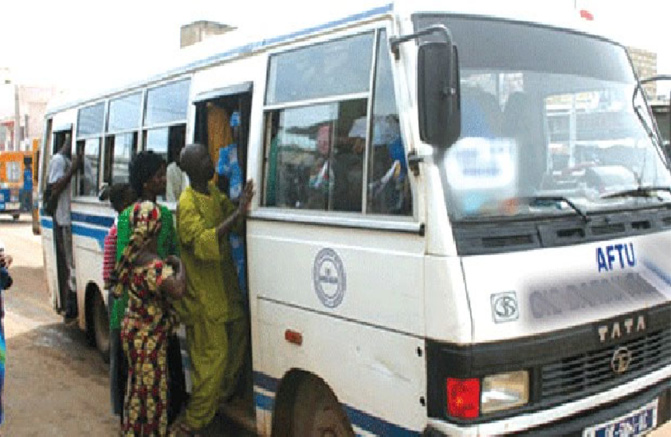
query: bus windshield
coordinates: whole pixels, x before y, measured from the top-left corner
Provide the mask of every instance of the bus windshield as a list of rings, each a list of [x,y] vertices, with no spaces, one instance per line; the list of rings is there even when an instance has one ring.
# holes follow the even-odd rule
[[[495,217],[518,217],[560,215],[618,209],[648,207],[671,201],[669,186],[671,178],[648,107],[641,92],[636,90],[636,79],[624,48],[606,40],[571,32],[533,25],[497,20],[435,15],[420,15],[415,17],[416,30],[435,24],[443,24],[450,29],[459,54],[462,128],[460,138],[447,150],[437,151],[449,212],[453,220],[489,219]]]

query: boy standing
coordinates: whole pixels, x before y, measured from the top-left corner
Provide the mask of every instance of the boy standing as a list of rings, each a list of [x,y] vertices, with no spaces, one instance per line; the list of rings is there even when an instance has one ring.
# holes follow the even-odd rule
[[[127,368],[120,342],[120,326],[110,323],[110,391],[113,414],[123,417],[123,397],[126,386]],[[117,230],[117,218],[104,240],[103,259],[103,278],[105,287],[108,291],[108,305],[111,309],[114,298],[111,291],[116,280],[114,272],[116,262]],[[114,184],[109,191],[109,198],[112,206],[118,215],[135,201],[136,195],[129,183]]]

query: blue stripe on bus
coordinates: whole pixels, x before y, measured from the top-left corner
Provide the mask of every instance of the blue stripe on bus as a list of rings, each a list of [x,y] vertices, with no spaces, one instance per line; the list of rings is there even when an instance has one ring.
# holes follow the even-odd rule
[[[101,229],[91,228],[75,224],[72,224],[72,234],[74,235],[86,237],[95,239],[98,243],[100,248],[103,249],[104,245],[104,240],[107,235],[108,231],[107,229]]]
[[[255,371],[253,374],[253,381],[255,385],[266,390],[271,392],[276,393],[279,384],[279,380],[275,378],[269,376],[260,372]]]
[[[132,83],[125,87],[113,89],[89,99],[78,100],[49,110],[47,117],[64,110],[97,100],[103,99],[110,95],[127,90],[143,87],[150,83],[183,74],[221,62],[235,55],[244,54],[250,54],[257,50],[277,44],[315,33],[387,13],[392,11],[394,5],[390,3],[385,5],[323,24],[304,29],[299,31],[265,39],[234,48],[230,50],[216,54],[200,60],[188,63],[170,70],[164,73],[151,76],[145,80]]]
[[[395,437],[415,435],[418,436],[422,433],[417,431],[413,431],[391,423],[379,418],[347,405],[343,404],[346,413],[351,423],[356,426],[369,432],[382,436],[390,436]]]
[[[81,213],[73,212],[71,215],[73,222],[81,222],[98,226],[109,228],[114,224],[114,218],[109,216],[101,216],[85,214]]]
[[[389,422],[346,404],[342,404],[347,415],[351,423],[355,426],[372,433],[379,435],[396,437],[399,436],[420,435],[420,432],[411,430]],[[255,371],[253,377],[255,385],[276,395],[277,388],[279,385],[279,380],[261,372]],[[254,393],[255,405],[257,408],[271,412],[274,405],[274,398],[265,394],[255,391]]]
[[[254,400],[256,408],[258,408],[267,411],[272,412],[274,404],[274,398],[256,391],[254,393]]]
[[[643,260],[643,265],[651,271],[657,276],[664,282],[668,285],[671,286],[671,277],[668,275],[656,265],[651,262],[647,260]]]
[[[108,229],[92,228],[74,223],[72,225],[72,231],[73,235],[85,237],[92,238],[96,240],[100,248],[103,249],[104,245],[104,239],[108,233]],[[41,226],[47,229],[53,229],[53,220],[51,219],[43,218],[40,220]],[[79,221],[80,223],[83,221]]]

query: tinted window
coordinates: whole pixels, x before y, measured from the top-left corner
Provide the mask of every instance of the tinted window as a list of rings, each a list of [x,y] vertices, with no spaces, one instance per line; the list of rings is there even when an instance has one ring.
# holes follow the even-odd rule
[[[137,140],[137,133],[128,133],[107,137],[105,169],[105,181],[109,184],[113,184],[129,182],[129,163],[134,153]]]
[[[77,194],[83,196],[93,196],[97,195],[98,185],[99,166],[100,154],[100,138],[94,138],[83,141],[79,141],[77,149],[79,150],[83,149],[84,158],[82,167],[78,173],[78,187]]]
[[[269,147],[269,162],[266,191],[266,205],[273,206],[306,209],[348,211],[361,211],[363,157],[363,139],[353,135],[359,119],[365,119],[367,99],[359,99],[329,104],[279,110],[268,115],[274,125]]]
[[[149,150],[154,152],[160,155],[167,160],[168,148],[169,128],[161,128],[159,129],[154,129],[146,131],[145,140],[145,150]]]
[[[80,109],[78,114],[77,137],[101,134],[103,129],[104,113],[104,104],[102,101],[101,103]]]
[[[149,90],[147,94],[147,106],[144,123],[146,127],[150,125],[186,120],[187,112],[189,93],[189,80],[184,80]]]
[[[170,150],[180,150],[185,144],[185,125],[183,124],[176,125],[164,128],[151,129],[144,132],[144,136],[145,150],[150,150],[162,156],[164,160],[168,163],[172,162],[176,157],[169,153]]]
[[[417,30],[439,23],[449,27],[459,51],[459,66],[463,69],[482,69],[506,71],[516,71],[527,70],[557,74],[575,75],[591,77],[609,81],[632,82],[634,78],[626,52],[623,48],[614,44],[609,44],[599,39],[532,25],[516,24],[501,20],[489,20],[440,16],[420,15],[415,20]],[[439,35],[426,38],[440,39]]]
[[[391,66],[390,53],[385,30],[382,30],[378,48],[373,111],[373,122],[371,128],[371,139],[369,146],[368,195],[367,193],[368,206],[367,211],[371,213],[386,214],[409,215],[411,211],[411,196],[404,147],[400,131],[398,110],[396,104]],[[365,126],[361,125],[358,135],[365,136]]]
[[[268,87],[266,104],[275,104],[312,99],[323,97],[364,92],[369,90],[370,75],[374,34],[369,33],[307,47],[284,53],[271,57]]]
[[[141,93],[138,93],[110,101],[108,129],[109,132],[115,132],[134,129],[139,127],[141,106]]]

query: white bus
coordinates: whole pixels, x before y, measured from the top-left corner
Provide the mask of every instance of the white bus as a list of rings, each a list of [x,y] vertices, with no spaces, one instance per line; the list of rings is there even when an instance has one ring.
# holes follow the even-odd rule
[[[67,131],[90,162],[89,180],[81,173],[73,184],[72,213],[80,326],[104,342],[104,333],[96,334],[105,317],[101,287],[101,241],[112,222],[112,209],[94,196],[101,185],[128,179],[127,162],[137,150],[151,149],[167,155],[172,142],[200,142],[217,151],[231,111],[240,112],[239,156],[245,179],[255,179],[258,189],[247,223],[245,239],[252,338],[254,424],[261,435],[584,435],[639,435],[667,421],[671,414],[671,201],[669,168],[625,48],[609,39],[587,33],[569,21],[540,21],[540,11],[514,10],[511,2],[488,2],[488,9],[476,9],[477,2],[409,1],[379,7],[285,34],[233,44],[234,35],[206,45],[214,51],[131,86],[51,107],[47,116],[41,166],[41,191],[49,158]],[[590,120],[587,131],[570,122],[554,124],[554,138],[565,138],[566,159],[553,161],[547,110],[567,102]],[[53,293],[57,284],[50,217],[40,217],[49,285]]]

